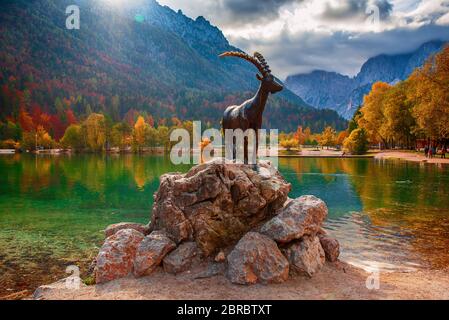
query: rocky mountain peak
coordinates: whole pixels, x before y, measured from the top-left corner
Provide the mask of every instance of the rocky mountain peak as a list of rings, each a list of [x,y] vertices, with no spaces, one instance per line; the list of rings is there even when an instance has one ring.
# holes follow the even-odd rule
[[[319,70],[306,74],[300,74],[287,77],[286,83],[287,87],[309,104],[319,108],[327,108],[335,110],[341,115],[348,119],[352,117],[358,106],[362,104],[364,95],[368,93],[371,89],[372,84],[378,81],[383,81],[392,84],[394,84],[405,79],[412,73],[415,68],[422,66],[429,57],[442,49],[446,42],[435,40],[423,44],[414,51],[406,53],[393,55],[381,54],[367,60],[362,66],[360,71],[355,77],[351,78],[338,73]]]

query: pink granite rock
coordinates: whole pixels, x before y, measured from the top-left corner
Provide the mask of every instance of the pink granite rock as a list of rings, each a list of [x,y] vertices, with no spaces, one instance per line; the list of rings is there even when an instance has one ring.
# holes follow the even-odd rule
[[[113,224],[109,226],[105,229],[105,234],[106,238],[109,237],[113,235],[120,230],[127,229],[133,229],[145,235],[149,234],[149,227],[150,226],[137,223],[126,222],[122,222],[122,223]]]
[[[326,260],[330,262],[334,262],[337,261],[340,254],[340,246],[338,241],[337,240],[326,235],[318,235],[322,247],[325,253]]]
[[[95,275],[96,283],[103,283],[132,274],[137,247],[144,238],[143,234],[133,229],[122,229],[113,235],[107,238],[102,247],[97,257],[97,263],[95,269]]]
[[[260,232],[264,234],[279,243],[287,243],[293,240],[302,238],[305,235],[315,235],[320,231],[322,223],[326,219],[328,212],[326,204],[321,200],[313,196],[303,196],[296,199],[290,200],[283,208],[279,210],[277,215],[262,226]]]
[[[323,249],[321,246],[319,238],[316,236],[306,236],[299,241],[296,241],[289,245],[289,247],[283,250],[284,255],[286,256],[290,264],[291,271],[311,277],[317,272],[321,269],[325,262],[325,254]]]
[[[257,282],[266,283],[280,283],[287,280],[289,271],[289,264],[287,260],[282,254],[273,240],[261,234],[254,232],[249,232],[242,238],[227,257],[228,266],[227,275],[231,282],[238,284],[253,284]]]
[[[134,275],[137,276],[149,275],[154,271],[157,266],[161,264],[163,258],[170,252],[177,247],[176,246],[175,242],[170,239],[165,232],[159,231],[153,231],[150,235],[146,236],[143,240],[139,245],[136,252],[136,256],[134,262]]]

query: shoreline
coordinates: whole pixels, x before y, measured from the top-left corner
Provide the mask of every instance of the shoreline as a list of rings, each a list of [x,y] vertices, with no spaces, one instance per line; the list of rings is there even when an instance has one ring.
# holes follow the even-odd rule
[[[353,159],[370,159],[375,158],[375,154],[359,155],[299,155],[301,154],[295,155],[283,155],[281,154],[277,156],[280,158],[335,158],[346,159],[344,158]]]
[[[186,273],[175,276],[164,273],[160,268],[153,275],[141,278],[128,277],[102,284],[89,286],[83,285],[78,289],[67,289],[63,280],[57,282],[53,284],[39,287],[32,296],[25,299],[48,300],[194,300],[299,300],[376,299],[374,300],[391,299],[449,299],[449,270],[421,270],[414,272],[405,272],[379,273],[379,289],[368,289],[366,284],[371,274],[344,262],[328,263],[312,278],[301,276],[295,276],[281,284],[258,284],[246,286],[232,284],[222,275],[199,279],[195,279],[195,273]]]
[[[410,162],[432,164],[440,164],[449,165],[449,153],[446,159],[438,155],[430,159],[425,157],[422,153],[402,151],[384,151],[377,153],[374,157],[374,159],[381,159],[379,160],[388,159],[393,159],[406,161]]]

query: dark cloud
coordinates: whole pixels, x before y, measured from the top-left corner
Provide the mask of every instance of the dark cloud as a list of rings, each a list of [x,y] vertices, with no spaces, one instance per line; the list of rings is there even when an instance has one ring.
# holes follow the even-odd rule
[[[248,43],[247,41],[235,39],[234,43],[248,52],[258,51],[262,52],[269,62],[274,73],[282,78],[292,74],[310,72],[317,69],[329,71],[333,71],[352,76],[359,72],[361,66],[368,58],[381,54],[398,54],[413,51],[425,42],[437,39],[449,41],[449,26],[427,25],[417,29],[399,28],[380,33],[372,32],[360,34],[345,32],[322,33],[310,31],[292,34],[285,29],[280,37],[269,39],[255,39]]]
[[[449,25],[438,25],[437,20],[448,12],[447,7],[449,0],[434,0],[424,3],[417,0],[341,0],[337,1],[323,0],[191,0],[162,0],[176,8],[180,7],[191,16],[203,15],[226,33],[230,43],[248,52],[261,51],[267,59],[274,73],[282,79],[291,74],[308,72],[318,69],[337,72],[351,76],[357,74],[362,64],[369,58],[382,53],[391,54],[405,53],[414,50],[426,41],[437,39],[449,41]],[[383,24],[379,25],[381,30],[367,28],[365,23],[367,18],[366,10],[371,5],[377,5]],[[278,16],[282,8],[293,12],[299,9],[299,17],[303,14],[312,19],[315,24],[311,26],[299,20],[282,21]],[[253,32],[239,34],[238,30],[255,30],[266,26],[270,19],[277,20],[276,28],[283,25],[282,29],[266,35],[257,32]],[[399,16],[394,13],[399,8],[408,8]],[[318,1],[325,5],[315,6],[308,6]],[[394,9],[392,3],[397,4]]]
[[[248,25],[254,25],[267,22],[271,20],[276,20],[279,16],[279,10],[284,7],[297,4],[302,2],[305,0],[258,0],[254,1],[248,0],[213,0],[215,3],[214,13],[216,22],[223,27],[232,27]]]
[[[387,0],[340,0],[336,6],[332,5],[329,3],[326,4],[326,8],[320,17],[326,20],[334,21],[345,20],[351,20],[366,19],[367,13],[367,9],[375,5],[379,10],[379,15],[381,20],[386,20],[390,15],[393,9],[393,5]]]
[[[256,1],[240,0],[222,0],[221,2],[222,8],[232,15],[237,19],[246,19],[250,20],[271,17],[277,17],[280,8],[286,5],[291,4],[298,3],[302,0],[260,0]]]

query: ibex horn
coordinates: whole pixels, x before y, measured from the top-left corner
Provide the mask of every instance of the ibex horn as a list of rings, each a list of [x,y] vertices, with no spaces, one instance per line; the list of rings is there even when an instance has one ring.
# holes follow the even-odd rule
[[[271,73],[271,72],[270,68],[265,59],[259,52],[255,52],[254,55],[255,59],[256,57],[257,59],[265,70],[267,71],[265,72]]]
[[[268,75],[270,73],[269,68],[266,64],[264,65],[257,59],[245,53],[241,52],[232,51],[228,51],[223,53],[218,56],[221,57],[236,57],[241,58],[250,62],[256,66],[259,71],[264,77]]]

